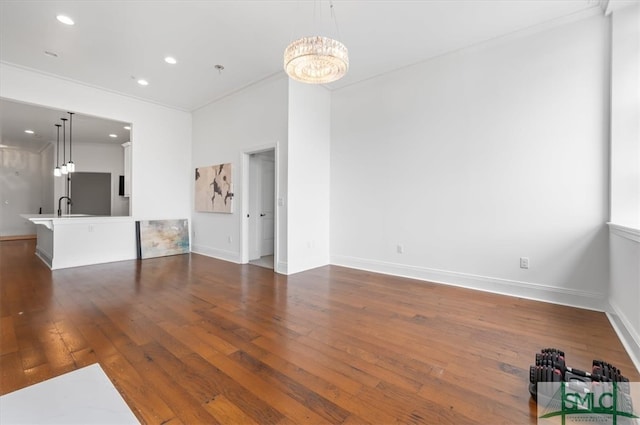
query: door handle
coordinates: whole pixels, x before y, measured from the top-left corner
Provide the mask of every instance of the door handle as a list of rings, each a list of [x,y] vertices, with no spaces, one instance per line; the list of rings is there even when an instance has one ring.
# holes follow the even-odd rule
[[[267,215],[264,213],[262,213],[261,212],[260,217],[263,217]]]

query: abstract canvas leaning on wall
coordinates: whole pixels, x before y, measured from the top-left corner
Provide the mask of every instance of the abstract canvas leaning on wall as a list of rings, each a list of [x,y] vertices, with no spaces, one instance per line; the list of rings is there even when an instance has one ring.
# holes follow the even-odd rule
[[[199,212],[209,212],[232,213],[233,207],[232,163],[226,163],[217,165],[195,168],[195,209]]]
[[[136,221],[137,257],[141,259],[189,253],[190,248],[188,219],[179,219],[177,220],[158,220]]]

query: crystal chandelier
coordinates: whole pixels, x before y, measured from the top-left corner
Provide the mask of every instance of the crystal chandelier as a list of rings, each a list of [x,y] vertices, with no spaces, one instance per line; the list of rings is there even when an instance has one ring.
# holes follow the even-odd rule
[[[324,84],[333,82],[341,78],[347,73],[349,66],[348,51],[344,44],[336,40],[327,37],[319,36],[314,36],[310,37],[304,37],[293,42],[286,48],[284,55],[284,67],[288,75],[294,80],[305,83],[318,84]]]
[[[324,84],[336,81],[343,77],[347,72],[349,68],[348,50],[342,42],[328,37],[320,36],[309,36],[298,39],[287,46],[284,53],[284,68],[289,77],[300,82],[314,84]],[[330,0],[330,10],[338,35],[339,31],[337,21],[332,2]]]

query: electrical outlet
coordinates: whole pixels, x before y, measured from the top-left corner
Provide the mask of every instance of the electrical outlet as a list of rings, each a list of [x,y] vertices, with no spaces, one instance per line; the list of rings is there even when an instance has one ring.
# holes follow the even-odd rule
[[[399,244],[397,246],[397,253],[401,254],[404,253],[404,249],[403,245]]]
[[[520,260],[520,268],[525,269],[529,269],[529,265],[530,265],[528,257],[521,257]]]

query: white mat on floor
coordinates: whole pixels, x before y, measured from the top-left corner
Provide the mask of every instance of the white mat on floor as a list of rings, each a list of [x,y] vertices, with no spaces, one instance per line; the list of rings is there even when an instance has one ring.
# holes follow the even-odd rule
[[[0,397],[0,425],[27,424],[140,424],[123,399],[102,369],[98,364],[95,364],[13,392]]]

